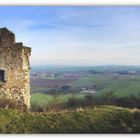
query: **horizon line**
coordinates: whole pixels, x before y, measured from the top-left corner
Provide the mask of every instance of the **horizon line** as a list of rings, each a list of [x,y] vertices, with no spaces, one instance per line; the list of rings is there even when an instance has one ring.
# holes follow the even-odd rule
[[[134,64],[128,64],[130,65],[126,64],[109,64],[95,65],[66,65],[52,64],[42,64],[40,65],[31,65],[31,67],[35,67],[44,66],[54,66],[67,67],[92,67],[105,66],[134,66],[132,67],[137,66],[139,66],[140,68],[140,64],[135,65],[137,64],[132,65]]]

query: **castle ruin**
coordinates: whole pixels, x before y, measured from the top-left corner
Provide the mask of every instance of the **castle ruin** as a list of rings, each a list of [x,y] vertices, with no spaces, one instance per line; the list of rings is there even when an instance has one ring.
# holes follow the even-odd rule
[[[23,43],[16,43],[15,40],[15,34],[10,31],[6,28],[0,28],[0,97],[4,97],[9,98],[15,100],[22,110],[25,110],[23,111],[29,110],[30,106],[30,70],[29,57],[31,54],[31,48],[24,46],[23,47]]]

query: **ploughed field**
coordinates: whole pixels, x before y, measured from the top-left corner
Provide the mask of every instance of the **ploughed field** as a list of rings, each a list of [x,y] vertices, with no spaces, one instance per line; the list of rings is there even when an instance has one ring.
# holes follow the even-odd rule
[[[78,79],[74,78],[72,79],[31,79],[31,86],[33,87],[37,86],[38,87],[44,87],[48,88],[57,87],[72,83],[73,82],[77,80]]]
[[[45,93],[45,90],[46,92],[48,88],[62,87],[60,86],[68,85],[72,88],[79,89],[86,88],[86,87],[90,88],[91,87],[96,86],[96,95],[101,95],[101,94],[106,92],[111,91],[117,96],[120,97],[127,97],[131,95],[138,96],[136,95],[140,94],[140,85],[139,87],[140,80],[140,76],[138,75],[111,75],[95,74],[97,75],[93,75],[86,77],[81,77],[77,79],[38,79],[31,79],[31,93]],[[77,90],[76,93],[78,93]]]

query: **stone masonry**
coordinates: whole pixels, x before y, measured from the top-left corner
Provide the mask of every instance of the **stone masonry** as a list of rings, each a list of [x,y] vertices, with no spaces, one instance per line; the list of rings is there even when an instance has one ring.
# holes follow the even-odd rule
[[[21,110],[25,111],[29,110],[30,106],[30,70],[29,57],[31,54],[31,48],[24,46],[23,47],[23,43],[16,43],[15,40],[15,34],[10,31],[6,28],[0,28],[0,97],[4,97],[12,99],[18,104]]]

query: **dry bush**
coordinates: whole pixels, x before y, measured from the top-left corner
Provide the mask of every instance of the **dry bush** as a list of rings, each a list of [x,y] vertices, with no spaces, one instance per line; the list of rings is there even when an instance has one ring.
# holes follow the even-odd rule
[[[35,104],[31,104],[31,108],[30,111],[33,112],[44,112],[44,111],[43,107],[39,105],[34,103]]]
[[[19,107],[17,103],[18,102],[13,99],[2,97],[0,97],[0,108],[5,109],[19,109]]]
[[[47,112],[47,111],[50,112],[58,112],[65,109],[65,104],[63,103],[52,103],[52,104],[45,106],[44,107],[44,111]]]

